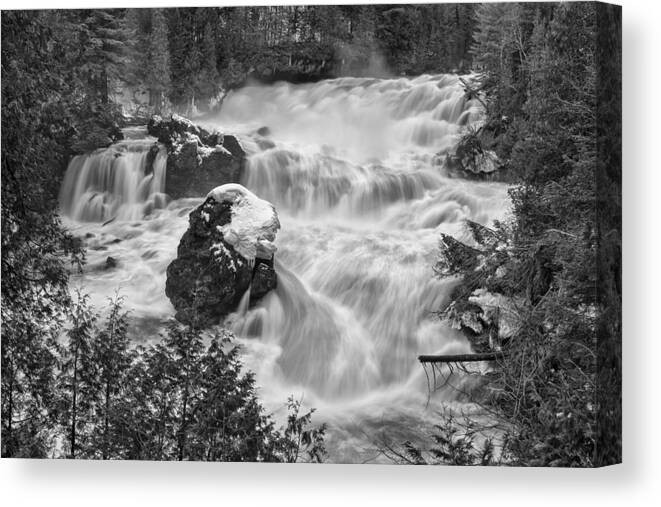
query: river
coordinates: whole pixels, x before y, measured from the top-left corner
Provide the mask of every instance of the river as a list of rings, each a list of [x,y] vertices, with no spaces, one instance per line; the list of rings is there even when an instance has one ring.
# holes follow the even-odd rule
[[[457,75],[440,75],[390,79],[342,78],[301,85],[248,86],[229,95],[217,117],[197,121],[204,126],[238,134],[249,156],[242,184],[276,206],[282,226],[277,238],[276,268],[280,286],[244,315],[230,315],[226,324],[234,330],[243,347],[246,366],[255,372],[261,400],[279,419],[285,416],[284,404],[291,393],[316,410],[314,422],[328,422],[330,462],[369,462],[386,460],[377,449],[385,442],[395,443],[416,438],[437,421],[436,413],[444,404],[464,408],[451,389],[436,391],[428,405],[427,378],[416,358],[419,354],[469,352],[468,342],[433,314],[447,302],[454,281],[434,278],[433,271],[441,231],[470,242],[463,220],[468,219],[487,225],[506,216],[509,205],[506,185],[447,177],[443,154],[454,147],[463,128],[483,120],[479,102],[466,99]],[[169,200],[164,193],[166,150],[161,149],[154,163],[154,174],[145,175],[146,154],[155,139],[146,138],[145,128],[128,129],[127,140],[107,149],[73,159],[63,182],[60,200],[65,223],[75,234],[85,237],[89,258],[83,274],[73,276],[72,285],[88,292],[99,309],[118,290],[132,314],[132,338],[137,341],[155,340],[160,325],[175,313],[164,292],[166,266],[174,259],[178,243],[188,224],[188,214],[202,199]],[[274,146],[262,151],[253,132],[267,125]],[[108,256],[118,261],[114,269],[105,269]]]

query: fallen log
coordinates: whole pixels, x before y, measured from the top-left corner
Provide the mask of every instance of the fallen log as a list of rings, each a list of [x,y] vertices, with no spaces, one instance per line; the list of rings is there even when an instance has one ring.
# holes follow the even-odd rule
[[[418,360],[422,363],[448,363],[469,362],[488,361],[492,361],[505,358],[504,352],[488,352],[486,353],[465,354],[443,355],[422,355],[418,356]]]

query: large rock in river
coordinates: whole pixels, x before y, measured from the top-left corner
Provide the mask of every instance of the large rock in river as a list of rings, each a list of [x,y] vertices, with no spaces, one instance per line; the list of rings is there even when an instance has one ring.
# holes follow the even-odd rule
[[[165,192],[174,199],[185,197],[197,197],[205,195],[208,189],[228,183],[239,183],[245,166],[246,152],[236,136],[219,132],[211,132],[174,113],[168,121],[157,115],[152,117],[148,125],[148,133],[156,138],[168,148],[168,155],[166,173]]]
[[[262,200],[239,184],[226,184],[216,188],[209,193],[203,204],[192,211],[189,217],[189,227],[181,239],[176,258],[167,268],[166,293],[176,310],[176,318],[182,322],[202,327],[219,323],[230,313],[236,311],[242,302],[253,304],[278,285],[273,263],[275,248],[273,241],[280,226],[275,209],[269,202]]]

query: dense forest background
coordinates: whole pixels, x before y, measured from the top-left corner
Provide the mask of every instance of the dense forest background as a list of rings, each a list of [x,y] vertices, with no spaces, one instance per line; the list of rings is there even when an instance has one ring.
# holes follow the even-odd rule
[[[475,70],[481,73],[479,92],[485,99],[488,119],[481,131],[466,133],[467,150],[495,149],[512,183],[513,218],[495,228],[480,249],[487,262],[462,268],[467,289],[484,287],[522,302],[520,313],[523,324],[509,343],[507,359],[496,364],[478,401],[508,427],[500,462],[521,465],[590,466],[619,462],[621,455],[621,119],[621,12],[616,7],[583,3],[343,6],[2,12],[2,456],[179,459],[254,459],[293,461],[306,452],[314,462],[323,458],[323,428],[310,428],[310,414],[299,415],[294,400],[287,427],[277,430],[256,399],[252,375],[240,373],[239,355],[217,345],[230,337],[219,337],[205,348],[196,328],[171,327],[162,345],[143,351],[126,343],[126,318],[116,300],[106,322],[99,323],[83,297],[72,297],[68,288],[68,272],[85,261],[80,241],[70,236],[59,221],[56,198],[61,178],[71,155],[109,144],[125,120],[126,90],[148,113],[173,110],[202,111],[221,101],[224,93],[252,78],[268,82],[279,79],[301,82],[342,75],[392,76]],[[430,454],[408,446],[399,459],[416,463],[493,463],[495,453],[453,436],[447,425],[440,425]],[[219,414],[244,414],[232,434],[217,426]],[[231,392],[214,392],[219,377],[225,379]],[[507,271],[506,282],[493,274]]]
[[[42,21],[59,35],[50,39],[52,44],[59,44],[71,61],[85,64],[88,83],[103,103],[127,93],[126,99],[135,103],[143,99],[148,110],[174,109],[184,112],[205,109],[227,90],[243,85],[250,77],[265,82],[281,79],[298,82],[345,75],[416,75],[426,72],[449,72],[468,69],[470,65],[469,49],[473,27],[475,6],[471,4],[438,4],[415,6],[370,5],[348,6],[297,6],[99,10],[89,11],[52,11],[41,13]]]

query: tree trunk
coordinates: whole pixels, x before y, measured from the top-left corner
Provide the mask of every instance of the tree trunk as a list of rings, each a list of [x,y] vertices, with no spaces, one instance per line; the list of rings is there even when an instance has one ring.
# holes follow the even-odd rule
[[[104,460],[108,459],[108,444],[109,422],[110,394],[111,396],[111,378],[113,367],[112,363],[114,359],[113,355],[114,347],[114,319],[111,324],[109,339],[109,352],[107,360],[109,364],[106,364],[107,372],[105,391],[104,416],[104,429],[103,442],[102,459]]]
[[[72,383],[72,401],[71,418],[70,441],[70,455],[71,459],[75,459],[76,433],[76,421],[77,399],[77,369],[78,349],[77,345],[74,351],[74,367]]]
[[[467,354],[445,355],[422,355],[418,356],[418,360],[422,363],[444,363],[465,362],[494,361],[505,357],[504,353],[500,352],[488,352],[486,353]]]
[[[108,77],[107,70],[104,68],[102,72],[101,79],[101,100],[103,104],[108,104],[109,100],[109,94]]]
[[[4,437],[8,444],[6,448],[7,457],[12,457],[13,453],[11,448],[12,442],[13,416],[13,408],[14,400],[13,396],[15,376],[13,371],[10,367],[11,372],[10,379],[8,399],[7,429],[6,429]]]
[[[105,410],[104,419],[104,433],[103,440],[102,459],[107,461],[108,457],[108,443],[109,421],[110,392],[110,381],[106,381],[105,398],[105,403],[104,412]]]
[[[187,403],[188,399],[188,386],[186,386],[186,390],[184,394],[183,400],[182,413],[182,418],[180,428],[179,444],[178,455],[178,460],[183,462],[184,451],[186,436]]]

